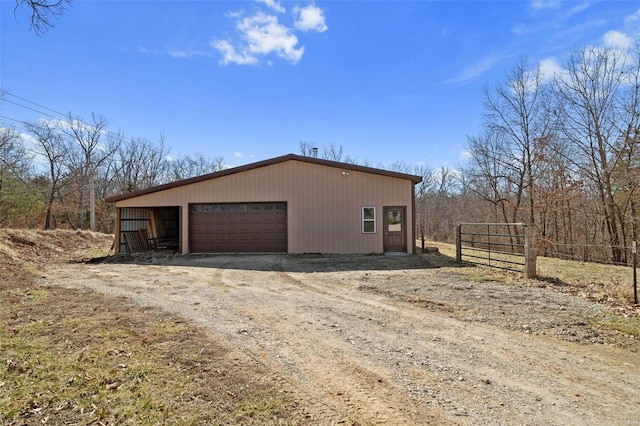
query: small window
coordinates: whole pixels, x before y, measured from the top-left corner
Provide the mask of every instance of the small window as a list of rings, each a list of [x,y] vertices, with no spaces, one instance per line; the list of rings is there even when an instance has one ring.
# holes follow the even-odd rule
[[[402,232],[402,210],[398,209],[392,209],[387,212],[387,232]]]
[[[362,233],[376,233],[376,214],[375,207],[371,206],[362,206]]]

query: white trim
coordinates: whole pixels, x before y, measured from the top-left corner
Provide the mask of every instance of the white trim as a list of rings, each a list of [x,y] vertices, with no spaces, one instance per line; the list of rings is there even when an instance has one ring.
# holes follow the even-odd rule
[[[374,206],[362,206],[361,211],[361,232],[364,234],[376,234],[377,232],[377,220],[376,207]],[[369,218],[365,219],[365,209],[373,209],[373,218]],[[367,223],[368,222],[373,222],[373,231],[365,231],[365,223]]]

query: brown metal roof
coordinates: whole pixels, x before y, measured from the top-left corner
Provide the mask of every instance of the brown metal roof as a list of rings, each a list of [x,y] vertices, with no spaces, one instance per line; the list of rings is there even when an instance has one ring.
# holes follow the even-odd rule
[[[107,197],[105,201],[111,203],[139,196],[174,188],[199,182],[263,167],[287,161],[298,161],[328,166],[348,170],[375,174],[411,180],[415,183],[422,182],[422,177],[415,175],[408,174],[345,163],[291,154],[282,156],[245,165],[182,180],[175,181],[170,183],[128,193]]]

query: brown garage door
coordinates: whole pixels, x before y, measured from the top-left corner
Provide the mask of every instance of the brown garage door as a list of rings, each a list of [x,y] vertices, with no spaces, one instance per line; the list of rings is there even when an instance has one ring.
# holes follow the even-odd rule
[[[235,203],[193,204],[190,208],[190,232],[191,252],[196,253],[274,252],[287,252],[287,213],[286,202],[268,202],[266,203]]]

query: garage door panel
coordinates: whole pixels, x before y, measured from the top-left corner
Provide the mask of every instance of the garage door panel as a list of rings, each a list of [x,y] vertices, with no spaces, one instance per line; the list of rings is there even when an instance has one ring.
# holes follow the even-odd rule
[[[204,204],[192,205],[190,211],[190,231],[191,251],[195,253],[200,252],[287,252],[287,216],[286,203],[219,203],[217,204]]]

